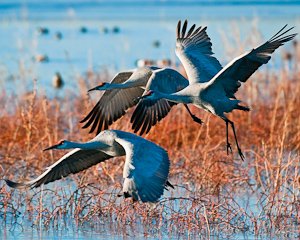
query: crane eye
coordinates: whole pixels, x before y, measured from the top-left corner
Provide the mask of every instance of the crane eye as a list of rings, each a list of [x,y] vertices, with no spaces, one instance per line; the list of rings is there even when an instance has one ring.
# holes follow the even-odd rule
[[[145,94],[148,96],[152,95],[153,92],[151,91],[149,91]]]
[[[57,144],[58,145],[63,145],[64,144],[64,140],[60,140]]]
[[[102,87],[106,84],[104,83],[100,83],[99,86]]]

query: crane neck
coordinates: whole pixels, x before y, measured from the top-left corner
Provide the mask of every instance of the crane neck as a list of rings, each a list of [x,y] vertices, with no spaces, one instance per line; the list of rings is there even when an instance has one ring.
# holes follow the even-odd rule
[[[111,84],[109,84],[109,88],[114,89],[123,89],[135,87],[139,87],[141,84],[137,81],[126,81],[126,82],[118,84],[109,83]]]
[[[192,101],[191,96],[182,94],[179,92],[171,94],[163,93],[164,92],[159,92],[159,97],[167,100],[172,102],[179,103],[187,104],[192,103]]]
[[[95,149],[104,150],[110,147],[112,147],[108,145],[98,141],[90,141],[85,143],[81,143],[73,142],[68,141],[68,143],[66,147],[66,149],[74,148],[87,149]]]

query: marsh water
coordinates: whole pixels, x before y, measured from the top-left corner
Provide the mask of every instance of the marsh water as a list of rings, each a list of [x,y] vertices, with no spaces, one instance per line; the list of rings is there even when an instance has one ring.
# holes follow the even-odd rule
[[[271,239],[298,239],[298,238],[276,235],[274,232],[270,233],[262,233],[255,235],[251,228],[250,222],[245,221],[246,225],[244,229],[241,228],[233,234],[220,231],[212,234],[201,234],[191,231],[180,232],[176,231],[173,232],[166,228],[155,229],[142,221],[142,218],[136,218],[135,221],[126,223],[119,223],[111,218],[102,218],[82,223],[78,223],[67,214],[63,217],[58,219],[49,225],[45,226],[42,220],[37,222],[26,218],[15,218],[9,215],[1,225],[0,234],[1,239],[146,239],[209,239]],[[191,209],[193,204],[189,199],[201,194],[198,190],[185,184],[181,184],[176,186],[175,190],[170,191],[166,191],[161,201],[168,199],[177,198],[170,205],[166,204],[165,214],[171,214],[175,212],[184,214]],[[246,192],[242,192],[236,191],[234,195],[232,206],[237,214],[236,219],[237,223],[239,219],[238,213],[241,209],[258,214],[262,210],[257,202],[257,195]],[[56,191],[61,194],[66,198],[78,187],[74,182],[67,179],[58,184],[52,183],[48,184],[43,191],[43,205],[48,205],[50,211],[52,202],[57,196],[53,196],[53,189],[64,186],[64,193]],[[26,195],[35,195],[39,198],[42,193],[38,190],[28,190]],[[206,203],[204,198],[199,205],[199,211]],[[110,191],[106,198],[110,198],[110,195],[116,195],[117,191]],[[116,202],[122,204],[123,198],[117,198]],[[226,188],[222,194],[226,195]],[[151,215],[151,210],[147,213]],[[24,206],[23,212],[26,207]]]
[[[214,52],[224,66],[231,58],[227,53],[224,41],[224,35],[229,41],[239,35],[242,41],[255,29],[259,30],[264,40],[268,39],[286,24],[296,27],[296,33],[300,28],[300,1],[244,1],[240,0],[198,1],[194,0],[188,1],[107,1],[61,1],[57,0],[47,2],[35,0],[19,1],[1,0],[0,5],[0,73],[1,90],[5,89],[7,93],[24,93],[33,89],[33,79],[37,79],[37,89],[39,93],[49,97],[57,96],[64,97],[67,92],[77,92],[79,87],[77,80],[82,76],[86,76],[89,71],[112,75],[119,71],[135,68],[138,59],[153,60],[169,59],[177,64],[179,63],[174,52],[175,48],[176,28],[178,20],[188,19],[190,24],[209,26],[207,31],[212,40]],[[109,222],[102,222],[94,228],[89,225],[79,227],[72,223],[66,227],[63,223],[48,231],[43,228],[31,227],[31,223],[11,224],[8,220],[3,229],[0,229],[0,239],[108,239],[131,238],[139,239],[176,238],[188,238],[189,234],[175,235],[163,232],[147,236],[143,235],[143,225],[112,226]],[[51,80],[56,72],[60,73],[64,81],[64,87],[58,91],[51,86]],[[179,187],[176,191],[166,192],[167,196],[187,196],[185,192]],[[255,239],[255,235],[239,233],[233,239]],[[246,196],[253,199],[250,207],[250,211],[258,211],[255,201],[255,196]],[[47,56],[48,60],[44,62],[37,62],[34,58],[38,56]],[[48,28],[48,34],[40,34],[38,28]],[[244,195],[237,196],[236,201],[243,205]],[[275,62],[268,67],[280,64]],[[233,58],[241,52],[237,51]],[[56,37],[59,32],[61,38]]]
[[[223,0],[215,1],[161,1],[57,1],[43,2],[36,0],[26,1],[1,1],[0,6],[0,59],[1,87],[10,92],[30,91],[33,87],[33,79],[37,79],[37,87],[39,92],[49,96],[64,95],[66,91],[78,91],[78,85],[77,80],[82,76],[86,76],[88,71],[113,75],[119,71],[136,68],[136,63],[139,59],[156,61],[167,58],[178,65],[179,61],[174,52],[175,48],[176,28],[178,20],[188,19],[190,26],[194,23],[198,26],[208,26],[208,33],[212,40],[214,53],[223,65],[241,53],[240,49],[235,52],[231,52],[232,56],[228,56],[226,42],[239,37],[241,42],[248,36],[252,34],[253,29],[257,29],[260,33],[263,40],[268,39],[286,24],[299,28],[300,1],[227,1]],[[65,83],[63,89],[59,91],[53,89],[51,82],[52,78],[58,71]],[[47,61],[38,62],[34,59],[45,56]],[[39,28],[45,28],[48,32],[44,34],[39,33]],[[254,40],[254,44],[261,44],[259,40]],[[57,39],[56,34],[60,34],[61,38]],[[233,45],[237,43],[233,41]]]

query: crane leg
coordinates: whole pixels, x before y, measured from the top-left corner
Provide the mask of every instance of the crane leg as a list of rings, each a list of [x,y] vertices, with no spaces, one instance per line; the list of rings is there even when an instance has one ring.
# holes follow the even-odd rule
[[[203,121],[191,113],[191,112],[186,104],[184,104],[184,105],[189,113],[193,120],[198,123],[201,124],[203,123]]]
[[[244,157],[245,158],[238,144],[238,143],[235,131],[234,124],[233,122],[227,119],[226,125],[227,123],[228,125],[228,121],[230,123],[233,131],[237,147],[238,151],[239,154],[242,160],[244,161]]]
[[[227,154],[228,157],[229,153],[229,149],[232,154],[232,150],[230,142],[229,144],[228,131],[228,122],[229,121],[225,120],[226,126],[226,140]]]

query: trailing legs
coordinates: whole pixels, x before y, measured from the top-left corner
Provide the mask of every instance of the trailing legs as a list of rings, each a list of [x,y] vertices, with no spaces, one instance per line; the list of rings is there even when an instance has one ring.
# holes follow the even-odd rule
[[[184,104],[184,105],[189,113],[193,120],[198,123],[201,124],[204,122],[193,114],[191,112],[186,104]]]
[[[227,156],[228,154],[228,153],[229,148],[232,153],[232,150],[230,142],[229,144],[228,137],[228,124],[229,122],[231,126],[234,134],[235,140],[237,146],[238,152],[242,160],[244,161],[245,158],[239,146],[236,135],[235,131],[234,124],[233,122],[226,118],[224,118],[224,120],[226,123],[226,133],[227,149]]]

